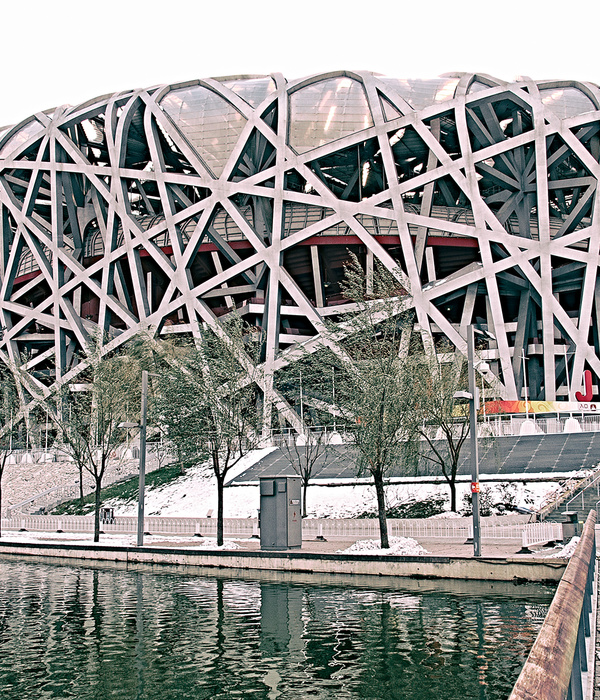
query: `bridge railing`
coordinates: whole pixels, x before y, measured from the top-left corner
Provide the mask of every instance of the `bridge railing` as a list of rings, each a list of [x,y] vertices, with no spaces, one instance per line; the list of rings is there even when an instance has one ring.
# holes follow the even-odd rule
[[[594,597],[596,566],[595,526],[597,512],[591,511],[586,522],[579,544],[562,577],[542,627],[510,696],[509,700],[529,700],[534,697],[549,700],[586,700],[592,696],[594,647],[592,604]]]

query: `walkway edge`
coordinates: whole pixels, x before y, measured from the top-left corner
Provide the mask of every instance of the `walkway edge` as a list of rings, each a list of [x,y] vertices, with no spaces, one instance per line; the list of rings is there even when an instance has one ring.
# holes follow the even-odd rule
[[[413,578],[506,581],[559,582],[566,567],[566,561],[524,558],[488,558],[424,556],[392,556],[306,553],[299,551],[278,552],[193,550],[158,547],[135,547],[46,543],[24,543],[0,542],[0,555],[12,555],[64,559],[195,566],[210,568],[352,575],[369,575]]]

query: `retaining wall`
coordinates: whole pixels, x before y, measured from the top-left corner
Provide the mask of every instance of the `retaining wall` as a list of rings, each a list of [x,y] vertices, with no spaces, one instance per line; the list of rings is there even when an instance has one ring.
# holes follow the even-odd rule
[[[96,545],[21,543],[0,542],[0,555],[11,555],[78,560],[105,561],[193,566],[246,571],[258,570],[351,575],[501,581],[531,581],[559,582],[567,562],[543,559],[448,557],[422,556],[396,556],[323,554],[296,552],[216,551],[150,547],[140,548]]]

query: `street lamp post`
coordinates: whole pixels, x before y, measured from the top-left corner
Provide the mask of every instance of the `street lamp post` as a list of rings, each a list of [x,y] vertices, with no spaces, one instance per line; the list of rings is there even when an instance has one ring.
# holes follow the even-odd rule
[[[144,532],[144,516],[145,494],[145,473],[146,451],[147,413],[148,379],[148,371],[142,370],[142,377],[141,405],[140,428],[140,445],[139,468],[139,490],[138,507],[137,540],[137,546],[143,546]]]
[[[474,557],[481,557],[480,503],[479,498],[480,494],[478,448],[477,423],[477,407],[478,402],[475,369],[475,346],[474,337],[475,331],[472,323],[467,327],[467,349],[468,369],[469,391],[471,398],[469,405],[470,436],[471,450],[471,484]]]
[[[134,423],[124,422],[118,425],[122,428],[140,428],[139,478],[138,509],[137,524],[137,546],[143,546],[144,534],[144,516],[145,494],[145,473],[146,451],[147,413],[148,381],[149,372],[142,369],[141,409],[140,412],[140,424]]]

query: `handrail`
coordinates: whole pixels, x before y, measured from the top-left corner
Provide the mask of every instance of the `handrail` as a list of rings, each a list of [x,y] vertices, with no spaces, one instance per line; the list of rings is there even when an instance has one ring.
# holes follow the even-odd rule
[[[78,482],[74,482],[53,487],[42,492],[38,493],[32,497],[13,505],[8,506],[6,510],[8,512],[12,511],[37,500],[49,494],[58,491],[65,490],[71,490],[73,487],[78,488]]]
[[[586,594],[589,594],[595,565],[595,533],[596,513],[593,509],[587,518],[580,541],[563,575],[540,631],[508,700],[530,700],[542,698],[546,700],[565,700],[573,684],[578,686],[581,692],[581,670],[587,670],[587,661],[580,656],[580,644],[583,633],[580,626],[589,613],[589,606],[586,602]],[[581,693],[575,693],[574,697],[582,697]],[[577,676],[576,680],[572,682],[572,676]],[[587,623],[589,634],[589,617]]]
[[[537,512],[538,519],[542,520],[560,505],[564,503],[571,496],[572,498],[567,502],[569,503],[573,500],[578,497],[581,492],[580,489],[584,491],[595,482],[596,478],[600,478],[600,474],[597,466],[592,473],[582,479],[568,479],[567,484],[574,481],[575,483],[564,491],[556,495],[552,500],[541,507]],[[592,483],[586,483],[593,479]]]
[[[570,499],[565,504],[566,509],[568,510],[568,506],[580,496],[588,489],[597,484],[600,479],[600,474],[594,472],[585,479],[583,481],[580,486],[584,486]],[[592,478],[594,476],[593,480],[586,484],[584,483]]]

